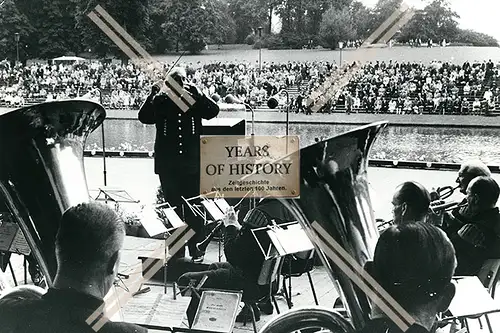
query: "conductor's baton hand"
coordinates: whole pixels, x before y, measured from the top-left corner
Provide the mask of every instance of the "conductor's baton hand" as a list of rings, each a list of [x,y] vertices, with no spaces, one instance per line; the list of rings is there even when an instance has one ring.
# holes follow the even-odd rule
[[[225,216],[223,220],[224,226],[226,227],[231,225],[236,227],[240,227],[240,226],[237,219],[236,213],[233,207],[230,207],[227,211]]]

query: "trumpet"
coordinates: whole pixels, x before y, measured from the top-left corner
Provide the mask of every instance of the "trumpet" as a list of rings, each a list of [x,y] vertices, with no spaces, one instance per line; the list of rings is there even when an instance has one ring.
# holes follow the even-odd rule
[[[455,190],[459,188],[460,186],[461,185],[457,185],[456,187],[449,186],[439,187],[435,190],[435,192],[437,195],[437,199],[436,199],[432,202],[436,201],[440,201],[448,198],[452,196]]]
[[[447,203],[443,201],[441,201],[441,203],[438,202],[434,205],[431,204],[429,208],[432,213],[435,214],[439,214],[443,212],[450,211],[455,209],[458,208],[466,207],[467,203],[460,204],[462,203],[457,201]]]

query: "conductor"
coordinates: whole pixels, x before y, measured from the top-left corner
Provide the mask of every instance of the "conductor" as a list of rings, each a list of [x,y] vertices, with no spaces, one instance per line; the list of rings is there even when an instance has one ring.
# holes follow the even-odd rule
[[[176,67],[170,73],[165,81],[165,85],[171,90],[167,93],[160,83],[154,84],[150,94],[141,108],[138,115],[139,120],[144,124],[156,124],[155,155],[155,172],[159,177],[165,200],[176,208],[177,213],[182,216],[183,197],[187,199],[200,195],[200,137],[203,133],[202,119],[211,119],[217,116],[219,112],[219,107],[211,98],[207,96],[196,86],[187,82],[186,72],[184,68]],[[186,222],[196,233],[187,244],[193,261],[198,262],[203,261],[204,253],[196,251],[196,244],[204,239],[204,228],[203,221],[197,217],[188,209],[184,209]]]

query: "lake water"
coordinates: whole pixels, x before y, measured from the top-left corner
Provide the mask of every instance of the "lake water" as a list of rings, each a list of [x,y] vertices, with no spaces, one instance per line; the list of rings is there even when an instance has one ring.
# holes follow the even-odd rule
[[[478,158],[490,165],[500,165],[500,137],[497,129],[481,128],[447,128],[425,127],[389,126],[382,133],[374,146],[370,156],[371,159],[382,159],[412,161],[423,161],[457,163],[470,159]],[[155,127],[151,125],[144,125],[135,120],[119,119],[110,119],[105,121],[105,135],[106,149],[112,151],[153,151],[155,134]],[[307,146],[314,143],[316,138],[329,138],[358,127],[350,125],[310,124],[290,124],[290,135],[300,135],[301,147]],[[285,124],[255,123],[255,135],[283,135],[285,128]],[[86,150],[99,150],[102,146],[101,131],[97,130],[87,139]],[[246,131],[250,134],[250,125]]]

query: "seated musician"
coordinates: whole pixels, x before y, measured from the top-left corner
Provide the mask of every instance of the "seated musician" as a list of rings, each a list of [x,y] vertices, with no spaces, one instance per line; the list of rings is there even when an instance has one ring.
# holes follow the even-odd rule
[[[404,224],[418,222],[425,222],[428,214],[430,202],[430,194],[420,183],[409,181],[398,186],[392,199],[394,224]]]
[[[475,178],[481,176],[491,176],[491,173],[489,169],[485,164],[480,161],[472,160],[465,163],[461,165],[456,181],[459,187],[460,192],[467,195],[467,188],[470,182]]]
[[[181,289],[194,282],[195,287],[206,275],[208,280],[202,285],[203,289],[219,289],[239,291],[243,290],[245,298],[255,297],[255,301],[252,306],[256,320],[260,320],[261,311],[257,305],[261,292],[257,282],[264,262],[264,257],[257,242],[252,234],[251,229],[263,227],[271,224],[273,220],[278,224],[296,220],[292,214],[276,199],[266,199],[261,200],[256,207],[248,212],[244,219],[242,227],[238,222],[234,210],[229,211],[225,219],[224,252],[228,262],[210,264],[209,271],[184,273],[179,279],[178,283]],[[192,324],[199,302],[197,298],[193,297],[187,312],[189,323]],[[249,320],[250,311],[245,306],[236,319],[240,322]],[[266,287],[264,292],[270,290]]]
[[[82,332],[95,333],[94,329],[86,323],[87,319],[104,304],[103,299],[113,285],[117,272],[120,259],[120,250],[123,244],[125,233],[124,223],[119,218],[114,211],[107,206],[96,202],[80,204],[69,209],[63,214],[55,243],[57,263],[57,270],[53,285],[41,298],[13,296],[9,295],[0,299],[0,321],[3,333],[22,333],[26,332],[53,333]],[[148,332],[145,328],[131,324],[108,321],[99,331],[103,333],[110,332]]]
[[[499,210],[496,206],[499,197],[500,191],[498,184],[493,178],[482,176],[473,179],[469,184],[467,188],[466,206],[460,207],[445,216],[443,228],[450,238],[456,250],[458,265],[456,275],[477,275],[482,266],[487,259],[496,258],[500,258],[500,215]]]
[[[400,304],[416,322],[405,333],[425,333],[434,332],[437,324],[435,319],[438,313],[446,311],[455,293],[455,286],[451,281],[456,265],[454,249],[450,241],[444,232],[437,227],[427,223],[412,223],[389,227],[380,237],[376,246],[373,262],[368,262],[365,266],[366,270],[396,302]],[[378,307],[374,303],[371,319],[359,333],[402,333],[398,326]]]

